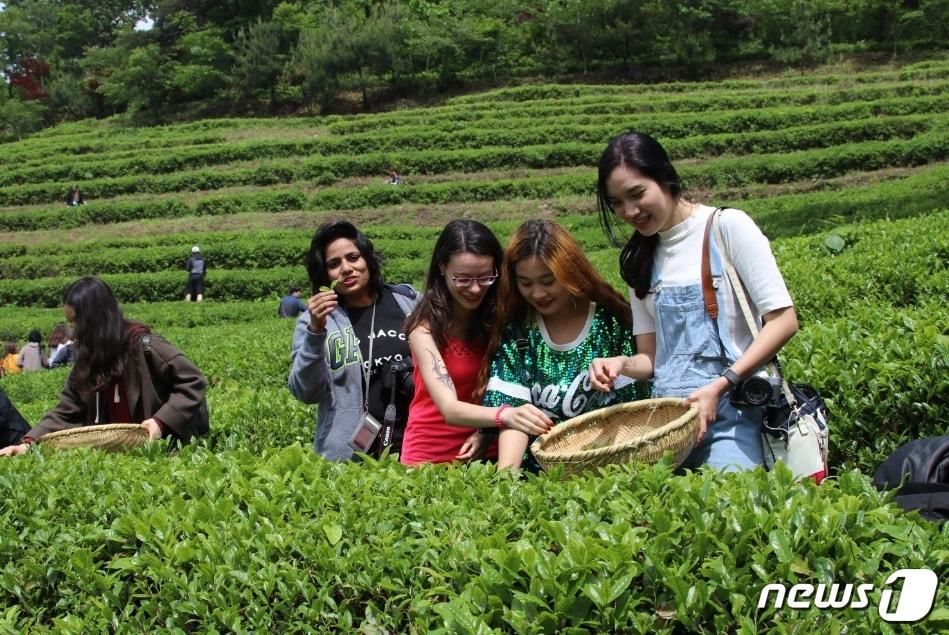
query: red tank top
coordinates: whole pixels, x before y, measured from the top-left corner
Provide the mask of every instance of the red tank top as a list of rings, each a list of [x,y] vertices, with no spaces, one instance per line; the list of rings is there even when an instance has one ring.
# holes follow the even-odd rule
[[[419,363],[430,364],[431,360],[414,360],[415,368],[414,372],[415,394],[409,408],[408,419],[400,457],[401,463],[408,464],[449,462],[455,460],[464,442],[476,429],[469,427],[451,425],[445,421],[432,399],[419,372]],[[441,352],[447,371],[455,386],[458,400],[470,402],[485,353],[483,349],[474,347],[466,342],[448,337],[445,348]]]

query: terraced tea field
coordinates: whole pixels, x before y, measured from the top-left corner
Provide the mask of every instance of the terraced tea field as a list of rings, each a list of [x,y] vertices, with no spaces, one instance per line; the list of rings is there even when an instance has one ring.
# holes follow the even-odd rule
[[[949,336],[949,59],[905,66],[701,83],[608,86],[536,85],[458,97],[440,106],[350,117],[214,120],[156,128],[129,128],[110,121],[69,123],[0,149],[0,337],[23,339],[32,327],[46,334],[61,318],[61,291],[79,275],[100,274],[119,295],[128,316],[145,321],[185,351],[208,375],[213,432],[206,441],[170,459],[155,448],[119,458],[83,452],[0,461],[0,630],[72,632],[106,630],[361,630],[365,632],[646,631],[795,629],[885,631],[872,599],[870,609],[757,609],[758,590],[768,582],[872,582],[878,588],[896,568],[943,568],[937,606],[945,607],[949,533],[886,505],[864,476],[905,439],[945,433],[949,414]],[[833,412],[832,458],[840,478],[820,487],[792,485],[783,474],[671,476],[667,468],[613,470],[585,480],[512,479],[486,468],[433,467],[406,472],[397,465],[330,465],[311,455],[313,410],[294,401],[285,387],[293,322],[276,318],[276,300],[291,282],[307,287],[302,255],[316,226],[328,218],[349,218],[362,225],[386,258],[386,279],[420,284],[436,235],[447,220],[465,215],[487,222],[504,240],[523,219],[550,216],[570,229],[606,277],[620,288],[616,250],[608,245],[594,215],[595,162],[609,138],[631,128],[651,133],[667,146],[693,198],[746,210],[770,237],[803,326],[785,350],[788,375],[821,388]],[[1,386],[31,422],[56,403],[65,370],[4,378]],[[205,303],[183,304],[184,260],[195,243],[209,261]],[[79,185],[88,203],[75,209],[62,204],[70,185]],[[947,624],[944,608],[916,626],[935,633]],[[383,183],[388,169],[404,175],[401,186]],[[845,240],[841,250],[824,242],[831,232]]]

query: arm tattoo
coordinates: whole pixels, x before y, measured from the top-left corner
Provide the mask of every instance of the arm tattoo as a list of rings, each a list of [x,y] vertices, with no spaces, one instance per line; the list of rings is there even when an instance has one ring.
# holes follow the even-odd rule
[[[432,356],[432,369],[439,381],[448,389],[455,390],[455,387],[452,380],[447,371],[447,368],[441,360],[440,361],[433,351],[429,349],[425,349]]]

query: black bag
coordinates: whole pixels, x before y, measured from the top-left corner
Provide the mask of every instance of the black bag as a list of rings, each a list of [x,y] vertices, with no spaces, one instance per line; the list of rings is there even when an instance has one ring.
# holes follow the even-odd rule
[[[0,389],[0,448],[19,443],[21,438],[32,428],[22,416],[3,391]]]
[[[884,461],[874,475],[873,482],[879,490],[899,488],[893,501],[905,510],[919,510],[921,516],[934,521],[946,521],[949,517],[949,435],[915,440],[905,443]]]
[[[190,436],[203,436],[209,432],[209,411],[206,397],[202,397],[198,410],[187,424],[188,429],[190,434],[189,438],[182,439],[173,433],[173,439],[182,442],[187,443],[191,440]],[[151,356],[150,341],[150,334],[147,333],[142,336],[142,345],[146,360],[149,366],[151,373],[151,379],[154,385],[155,374]],[[157,393],[166,395],[170,392],[166,389],[159,390],[156,386]]]

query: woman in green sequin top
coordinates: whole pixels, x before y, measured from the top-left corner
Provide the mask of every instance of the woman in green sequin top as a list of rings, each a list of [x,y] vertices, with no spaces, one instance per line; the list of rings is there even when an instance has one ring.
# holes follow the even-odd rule
[[[629,379],[616,384],[611,392],[603,393],[591,388],[588,370],[590,362],[597,357],[635,354],[629,304],[599,274],[569,233],[557,224],[547,220],[530,220],[521,225],[512,236],[505,253],[499,289],[496,324],[488,348],[491,364],[482,371],[479,384],[483,391],[482,404],[494,407],[533,404],[558,423],[586,412],[614,404],[646,398],[649,392],[648,383]],[[502,430],[499,443],[499,467],[525,467],[535,472],[539,467],[526,450],[531,438],[518,430]]]

